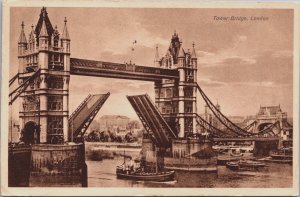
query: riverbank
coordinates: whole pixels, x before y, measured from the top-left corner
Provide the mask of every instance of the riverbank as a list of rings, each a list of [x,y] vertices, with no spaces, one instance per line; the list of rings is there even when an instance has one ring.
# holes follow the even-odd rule
[[[133,157],[138,157],[140,153],[142,146],[141,144],[135,143],[124,143],[104,142],[85,142],[85,148],[86,160],[91,160],[98,161],[104,159],[112,159],[117,156]]]

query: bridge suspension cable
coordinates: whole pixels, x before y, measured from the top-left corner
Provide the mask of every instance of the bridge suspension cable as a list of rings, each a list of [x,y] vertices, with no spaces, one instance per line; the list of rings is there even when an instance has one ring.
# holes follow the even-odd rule
[[[235,124],[232,122],[216,108],[213,104],[200,87],[198,83],[197,86],[197,87],[202,97],[206,103],[207,105],[220,122],[231,131],[235,133],[240,136],[250,136],[254,134],[250,133],[239,127]]]
[[[9,105],[13,105],[12,104],[26,89],[33,81],[35,78],[36,77],[37,77],[40,72],[40,70],[37,70],[34,74],[24,81],[23,83],[10,93],[9,92],[9,97],[11,97],[11,100],[9,101]]]
[[[197,118],[196,120],[199,125],[204,129],[208,131],[209,131],[210,134],[214,137],[233,137],[233,136],[215,127],[209,123],[207,121],[197,114]]]
[[[9,88],[11,86],[14,81],[18,78],[19,74],[18,72],[16,75],[9,80]]]
[[[243,128],[243,130],[247,131],[257,123],[257,122],[255,119],[252,123]]]

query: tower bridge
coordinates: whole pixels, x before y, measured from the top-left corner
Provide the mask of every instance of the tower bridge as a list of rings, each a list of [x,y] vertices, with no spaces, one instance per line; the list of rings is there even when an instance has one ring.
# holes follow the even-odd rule
[[[27,144],[32,144],[32,165],[36,166],[33,175],[47,168],[47,163],[56,161],[53,155],[59,154],[62,161],[69,165],[73,163],[81,163],[72,170],[75,175],[83,171],[85,164],[82,149],[78,144],[73,145],[74,140],[82,137],[95,116],[108,98],[110,94],[89,95],[75,111],[70,116],[69,109],[69,82],[72,75],[116,78],[149,81],[154,82],[155,98],[154,104],[147,95],[129,96],[127,98],[137,114],[150,137],[151,141],[144,144],[153,150],[157,147],[171,151],[172,155],[189,155],[202,149],[211,147],[210,142],[203,139],[203,135],[197,132],[196,127],[200,126],[211,136],[210,140],[219,141],[246,140],[274,140],[277,136],[270,135],[273,128],[273,123],[255,133],[239,127],[232,122],[210,101],[197,82],[197,59],[194,43],[191,51],[184,49],[177,33],[172,34],[170,45],[164,57],[159,58],[156,50],[155,67],[107,62],[95,60],[82,59],[71,57],[70,38],[67,26],[67,19],[64,20],[64,27],[61,35],[56,26],[54,29],[47,14],[46,8],[42,8],[36,28],[32,27],[28,40],[25,35],[23,22],[18,43],[18,73],[9,81],[10,87],[16,79],[19,84],[18,88],[10,92],[10,105],[19,97],[19,124],[22,131],[21,140]],[[226,128],[226,131],[216,128],[197,114],[197,94],[198,92],[211,111]],[[38,153],[45,151],[47,156],[41,158]],[[47,160],[43,163],[37,163],[41,160]],[[70,160],[69,155],[73,155]]]

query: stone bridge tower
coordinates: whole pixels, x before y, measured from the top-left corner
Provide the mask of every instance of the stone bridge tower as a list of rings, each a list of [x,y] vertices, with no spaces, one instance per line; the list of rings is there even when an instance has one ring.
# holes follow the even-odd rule
[[[162,68],[177,69],[179,72],[179,81],[163,79],[161,82],[155,82],[155,102],[163,116],[174,131],[177,131],[178,138],[184,138],[187,134],[196,133],[196,125],[197,105],[196,101],[197,87],[197,59],[194,47],[194,43],[192,47],[192,51],[189,50],[185,51],[182,46],[182,42],[179,38],[176,31],[172,37],[170,45],[165,56],[159,59],[158,50],[156,47],[155,65]]]
[[[67,19],[64,20],[64,27],[62,35],[58,32],[57,27],[53,28],[48,16],[46,8],[42,8],[37,25],[34,27],[33,25],[27,41],[24,31],[24,26],[23,22],[18,44],[18,55],[19,65],[18,69],[19,77],[19,86],[21,84],[38,71],[34,80],[20,96],[20,101],[19,114],[22,139],[25,143],[31,144],[38,143],[44,143],[53,144],[62,143],[68,139],[68,104],[69,90],[70,68],[70,40],[67,25]]]
[[[272,130],[278,136],[282,138],[283,140],[292,139],[292,135],[293,129],[292,131],[292,126],[288,121],[287,113],[282,111],[282,110],[279,104],[278,106],[260,106],[259,112],[257,114],[255,118],[254,131],[256,132],[260,131],[264,129],[268,126],[273,124],[277,122],[280,124]]]

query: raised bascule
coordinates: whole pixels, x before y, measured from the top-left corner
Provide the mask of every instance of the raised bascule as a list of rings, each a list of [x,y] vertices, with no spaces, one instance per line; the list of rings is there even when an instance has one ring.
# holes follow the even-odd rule
[[[195,154],[204,150],[211,151],[213,141],[233,141],[237,140],[260,141],[270,141],[277,145],[281,136],[272,132],[275,127],[282,131],[282,125],[275,122],[259,127],[258,132],[249,132],[250,128],[254,128],[252,124],[246,128],[240,128],[220,112],[219,108],[212,103],[197,83],[197,59],[194,43],[191,50],[184,50],[181,42],[177,33],[173,34],[170,45],[165,56],[159,59],[157,48],[153,67],[130,64],[123,64],[75,58],[71,58],[71,41],[67,26],[67,20],[65,19],[62,34],[58,31],[57,27],[53,28],[47,13],[46,8],[42,8],[37,25],[33,27],[29,35],[28,42],[25,35],[23,22],[18,44],[18,72],[9,82],[10,87],[17,80],[19,86],[9,94],[11,106],[19,98],[20,139],[23,145],[10,146],[9,163],[9,185],[14,186],[43,186],[43,184],[51,184],[68,185],[68,181],[64,183],[62,177],[67,177],[75,185],[87,186],[87,169],[85,163],[83,136],[91,122],[108,98],[110,93],[103,94],[89,95],[71,115],[69,111],[69,84],[71,75],[117,78],[135,80],[150,81],[154,82],[155,98],[154,104],[147,94],[143,95],[129,96],[127,98],[139,117],[147,133],[144,134],[142,151],[145,162],[152,162],[157,151],[161,163],[169,164],[179,162],[187,163],[186,156]],[[221,130],[197,114],[197,94],[201,96],[210,110],[218,120],[226,129]],[[19,169],[17,160],[24,160],[30,175],[25,174],[22,183],[17,183],[17,175],[24,173],[14,169]],[[212,160],[208,164],[199,159],[198,165],[216,165]],[[22,157],[24,151],[29,159]],[[198,128],[205,132],[201,133]]]

